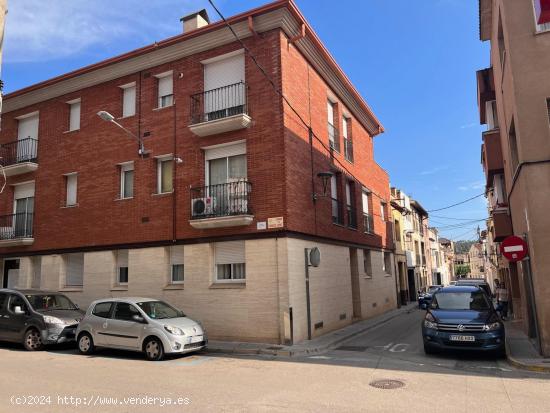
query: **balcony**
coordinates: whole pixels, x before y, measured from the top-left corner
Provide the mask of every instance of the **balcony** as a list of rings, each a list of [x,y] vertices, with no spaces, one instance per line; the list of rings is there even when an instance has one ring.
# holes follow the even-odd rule
[[[243,82],[238,83],[203,92],[195,94],[191,96],[191,118],[189,129],[196,135],[202,137],[243,129],[250,126],[252,119],[248,114],[247,97],[247,85]]]
[[[38,144],[38,140],[33,138],[27,138],[0,145],[0,161],[4,167],[4,169],[6,176],[11,176],[18,175],[34,171],[38,168],[37,150]]]
[[[483,133],[482,158],[482,162],[486,178],[486,184],[488,187],[492,185],[493,178],[495,174],[502,173],[504,169],[504,166],[499,129],[492,129],[494,130],[487,131]]]
[[[14,214],[0,216],[0,247],[31,245],[34,241],[33,234],[33,223],[34,213],[16,213]]]
[[[494,81],[493,68],[491,67],[476,72],[477,84],[477,97],[479,110],[480,120],[480,124],[487,124],[487,108],[486,103],[495,100],[495,92]]]
[[[195,188],[191,188],[191,214],[190,225],[197,229],[206,229],[219,228],[249,225],[253,220],[253,216],[250,206],[251,183],[243,180],[223,184],[213,185]]]
[[[367,233],[373,234],[374,232],[374,222],[373,217],[371,214],[363,213],[363,224],[364,232]]]
[[[507,210],[503,208],[499,209],[495,209],[491,212],[493,220],[493,232],[494,230],[493,239],[496,242],[501,242],[507,237],[513,234],[511,218],[510,217]]]

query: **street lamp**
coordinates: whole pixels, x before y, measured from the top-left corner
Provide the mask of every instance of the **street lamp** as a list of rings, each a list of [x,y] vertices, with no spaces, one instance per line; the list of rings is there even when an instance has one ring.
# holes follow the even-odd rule
[[[96,114],[104,121],[112,123],[121,129],[127,134],[138,141],[139,146],[138,153],[142,157],[147,157],[150,152],[145,150],[141,137],[137,136],[129,130],[120,124],[116,121],[113,115],[106,111],[100,111]]]
[[[313,194],[313,199],[314,203],[316,201],[318,197],[325,197],[327,196],[327,192],[328,184],[333,174],[332,172],[323,172],[325,171],[317,173],[317,177],[322,180],[323,191],[322,195],[314,193]]]

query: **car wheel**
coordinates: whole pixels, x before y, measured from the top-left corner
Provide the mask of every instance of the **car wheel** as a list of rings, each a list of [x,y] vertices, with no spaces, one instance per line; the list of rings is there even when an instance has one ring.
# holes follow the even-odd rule
[[[435,354],[436,352],[432,347],[426,344],[424,344],[424,350],[425,354]]]
[[[40,332],[37,329],[33,328],[28,330],[25,334],[23,342],[25,349],[29,351],[38,351],[43,349],[43,344]]]
[[[159,361],[163,359],[164,355],[164,351],[162,343],[159,339],[155,338],[150,338],[146,343],[144,347],[144,351],[147,359],[151,361]]]
[[[504,347],[495,351],[495,357],[498,359],[505,359],[507,355],[506,350]]]
[[[90,334],[86,333],[81,333],[78,339],[78,348],[80,353],[86,355],[91,354],[94,352],[95,348],[93,341],[93,339]]]

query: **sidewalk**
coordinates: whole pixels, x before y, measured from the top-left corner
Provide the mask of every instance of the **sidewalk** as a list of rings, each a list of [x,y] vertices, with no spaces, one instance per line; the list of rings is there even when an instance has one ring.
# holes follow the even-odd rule
[[[210,340],[208,344],[207,352],[215,353],[236,354],[261,354],[292,357],[302,356],[322,353],[360,334],[365,332],[407,312],[414,311],[417,307],[417,303],[414,302],[397,309],[392,310],[386,313],[367,320],[358,322],[316,338],[289,346],[260,343],[234,342],[218,341]]]
[[[540,355],[532,342],[521,329],[520,325],[520,321],[505,321],[506,335],[506,340],[507,356],[509,363],[518,368],[539,372],[550,372],[550,358],[545,358]]]

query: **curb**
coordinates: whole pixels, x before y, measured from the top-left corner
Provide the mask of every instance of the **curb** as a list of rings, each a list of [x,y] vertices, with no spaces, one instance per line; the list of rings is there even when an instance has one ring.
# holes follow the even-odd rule
[[[350,332],[349,334],[339,337],[327,344],[309,348],[300,349],[298,350],[283,346],[279,349],[273,348],[259,348],[239,348],[239,344],[226,349],[213,347],[213,348],[207,346],[206,351],[211,353],[228,354],[257,355],[268,355],[284,357],[296,357],[317,354],[324,352],[338,345],[363,333],[381,325],[399,316],[404,313],[409,313],[415,310],[417,307],[413,307],[407,310],[399,311],[399,309],[392,315],[356,331]],[[277,347],[277,345],[273,345],[270,347]]]
[[[528,371],[543,373],[550,373],[550,366],[543,366],[535,364],[528,364],[518,360],[510,355],[510,352],[508,343],[506,340],[506,357],[509,364],[516,368]]]

